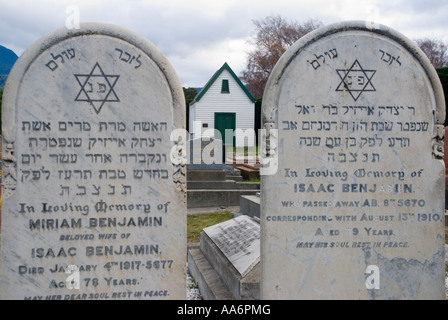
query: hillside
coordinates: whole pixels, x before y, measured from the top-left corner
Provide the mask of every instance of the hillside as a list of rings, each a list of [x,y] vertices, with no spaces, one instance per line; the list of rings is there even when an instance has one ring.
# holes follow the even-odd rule
[[[5,47],[0,45],[0,88],[4,86],[7,77],[11,69],[18,58],[18,56],[11,50]]]

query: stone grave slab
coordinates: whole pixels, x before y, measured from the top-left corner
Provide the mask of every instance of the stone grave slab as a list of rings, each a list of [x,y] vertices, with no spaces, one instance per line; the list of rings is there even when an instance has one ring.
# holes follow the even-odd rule
[[[258,193],[255,195],[251,195],[241,196],[240,199],[240,213],[259,220],[260,218],[260,194]]]
[[[188,249],[188,268],[196,280],[205,300],[228,300],[232,299],[243,300],[260,300],[260,226],[245,215],[233,219],[204,229],[201,234],[200,247]]]
[[[351,21],[326,26],[307,35],[291,46],[278,62],[269,79],[263,100],[262,117],[268,138],[266,154],[277,160],[278,168],[262,177],[261,194],[261,299],[445,299],[444,282],[444,177],[443,148],[445,109],[443,92],[437,74],[427,58],[414,43],[398,32],[385,26],[363,21]]]
[[[260,226],[249,218],[245,216],[241,216],[204,229],[203,231],[217,246],[243,277],[250,271],[253,266],[259,262],[260,256]]]
[[[172,130],[184,127],[185,117],[184,98],[180,82],[170,63],[156,47],[144,38],[128,30],[105,24],[83,24],[79,30],[59,29],[37,41],[19,58],[8,79],[3,98],[3,166],[1,299],[186,299],[186,197],[185,160],[178,156],[186,145],[181,139],[171,139]]]

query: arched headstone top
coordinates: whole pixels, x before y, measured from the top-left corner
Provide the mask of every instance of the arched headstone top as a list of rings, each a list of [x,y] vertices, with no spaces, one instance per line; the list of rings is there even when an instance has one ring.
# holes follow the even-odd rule
[[[434,91],[433,104],[435,119],[437,124],[443,125],[445,118],[445,101],[442,87],[438,76],[430,61],[416,43],[397,31],[381,24],[364,21],[346,21],[328,25],[313,31],[296,41],[284,54],[279,60],[270,75],[263,98],[262,122],[272,122],[275,117],[276,110],[278,107],[274,100],[279,81],[285,71],[296,57],[304,51],[307,51],[311,45],[318,43],[322,39],[326,39],[330,37],[335,38],[339,36],[350,37],[354,34],[360,37],[375,38],[390,41],[391,45],[406,51],[416,61],[414,62],[422,67]],[[328,61],[338,55],[340,59],[340,53],[331,48],[326,51],[310,56],[309,60],[312,67],[317,67],[326,58]],[[393,56],[389,53],[380,49],[376,49],[372,54],[378,56],[378,60],[388,64],[400,64],[399,56]]]
[[[73,29],[61,28],[51,32],[41,38],[31,45],[21,56],[14,66],[14,72],[11,72],[8,78],[10,84],[5,84],[5,94],[3,97],[4,102],[15,103],[18,93],[18,88],[15,84],[22,81],[31,65],[43,54],[48,54],[48,50],[67,41],[72,41],[76,38],[89,37],[93,36],[108,37],[125,42],[137,48],[147,55],[150,60],[154,62],[163,74],[170,89],[173,102],[174,114],[174,120],[178,128],[185,128],[185,121],[184,117],[185,101],[180,81],[176,72],[172,65],[160,50],[151,42],[142,36],[127,29],[116,25],[103,23],[81,23],[79,29]],[[76,55],[74,49],[67,47],[67,49],[58,54],[57,53],[50,56],[46,65],[50,70],[55,70],[61,66],[70,59],[80,59]],[[128,63],[137,69],[142,64],[138,56],[132,56],[128,53],[119,49],[115,52],[117,60],[121,60]],[[2,112],[11,119],[15,119],[15,108],[8,108]],[[3,128],[7,132],[12,131],[7,122]]]

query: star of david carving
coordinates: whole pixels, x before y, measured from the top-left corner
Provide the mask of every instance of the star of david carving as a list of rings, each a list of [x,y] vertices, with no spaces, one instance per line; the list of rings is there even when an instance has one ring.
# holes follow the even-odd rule
[[[358,60],[356,60],[349,69],[338,69],[336,70],[341,80],[341,81],[336,90],[337,91],[348,91],[352,97],[356,102],[363,92],[375,92],[376,90],[371,81],[377,70],[369,70],[363,69]]]
[[[74,74],[75,77],[81,88],[75,99],[78,102],[88,102],[93,108],[97,115],[99,114],[103,106],[107,102],[118,102],[120,101],[114,89],[115,86],[120,76],[118,75],[106,75],[98,62],[97,62],[89,74]]]

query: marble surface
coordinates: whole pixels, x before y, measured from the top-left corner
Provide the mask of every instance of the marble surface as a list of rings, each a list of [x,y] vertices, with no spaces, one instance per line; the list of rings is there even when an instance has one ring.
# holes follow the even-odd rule
[[[260,261],[260,228],[259,224],[253,221],[247,216],[243,215],[233,219],[208,227],[203,230],[224,254],[243,277],[250,271],[252,267]]]
[[[173,68],[160,51],[149,41],[132,32],[115,26],[102,24],[83,24],[79,30],[60,29],[38,40],[18,60],[8,79],[3,98],[3,137],[2,270],[1,290],[3,299],[102,299],[185,299],[186,262],[186,218],[185,165],[171,162],[171,153],[177,147],[170,136],[173,129],[182,127],[185,122],[185,109],[182,88]]]
[[[277,64],[268,81],[262,107],[264,128],[278,129],[278,140],[270,145],[270,155],[277,156],[278,168],[275,174],[263,175],[261,182],[261,241],[262,299],[441,299],[446,297],[440,281],[444,274],[444,171],[442,142],[445,107],[443,93],[436,72],[422,52],[408,39],[388,27],[357,21],[326,26],[307,35],[290,47]]]

